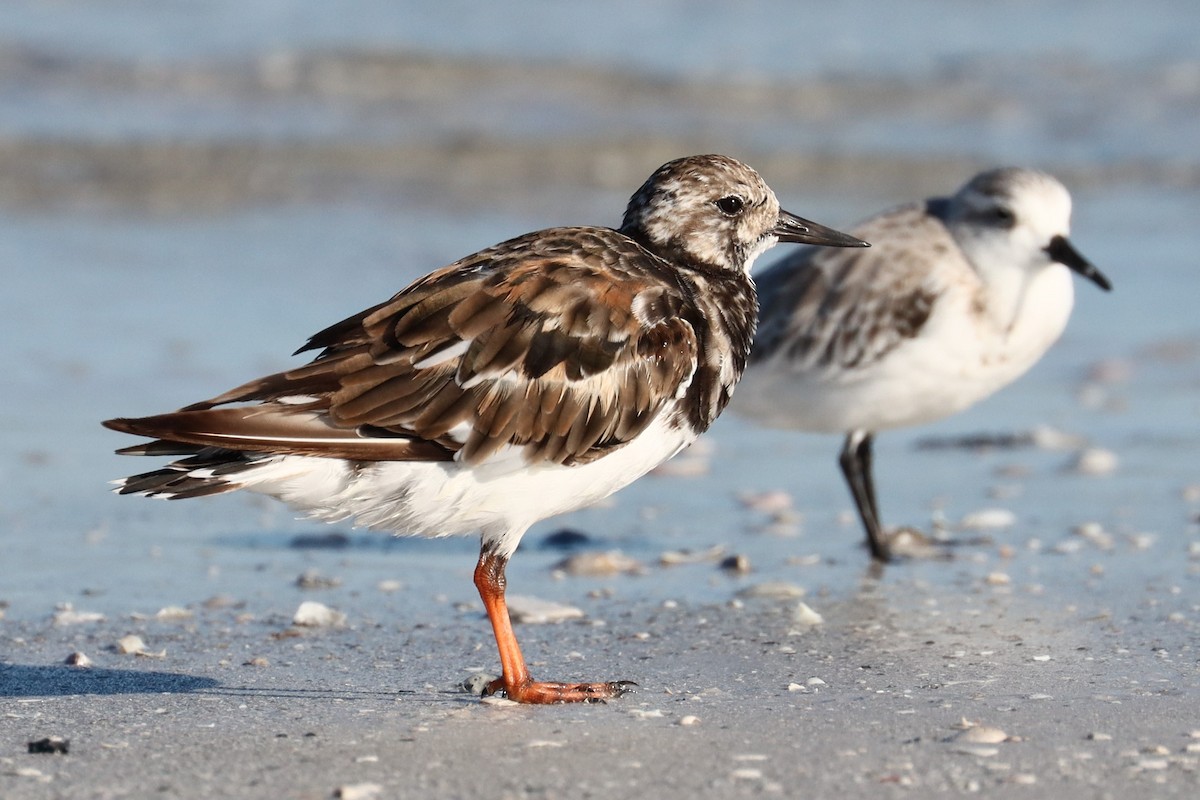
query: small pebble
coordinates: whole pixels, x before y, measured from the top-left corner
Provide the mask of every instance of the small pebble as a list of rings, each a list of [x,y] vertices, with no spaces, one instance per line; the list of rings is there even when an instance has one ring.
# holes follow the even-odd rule
[[[377,590],[384,593],[392,593],[400,591],[404,588],[404,584],[400,580],[392,579],[385,579],[378,582],[376,586]]]
[[[718,561],[725,555],[725,547],[717,545],[706,549],[697,551],[690,550],[666,551],[659,556],[659,564],[665,567],[686,565]]]
[[[1118,467],[1118,458],[1112,451],[1096,447],[1083,449],[1068,467],[1069,471],[1080,475],[1095,476],[1104,476],[1112,474]]]
[[[1056,429],[1048,426],[1037,426],[1031,432],[1031,437],[1035,446],[1044,450],[1068,450],[1080,448],[1086,443],[1083,437]]]
[[[485,689],[495,680],[500,676],[483,672],[475,673],[466,678],[461,684],[463,689],[470,694],[477,696],[482,696]]]
[[[368,782],[344,785],[337,788],[334,793],[335,797],[341,800],[370,800],[382,794],[384,788],[379,784]]]
[[[989,530],[1007,528],[1016,524],[1017,520],[1015,513],[1007,509],[994,508],[990,509],[984,509],[968,514],[961,519],[959,527],[965,530]]]
[[[145,651],[146,645],[143,639],[139,636],[131,634],[121,638],[117,642],[115,648],[117,653],[122,654],[134,654]]]
[[[39,740],[27,742],[28,753],[33,754],[59,754],[64,755],[68,754],[70,744],[69,740],[59,736],[50,736]]]
[[[1155,534],[1142,532],[1130,535],[1128,538],[1129,543],[1134,550],[1143,551],[1150,549],[1158,538]]]
[[[1093,741],[1112,741],[1113,737],[1109,734],[1100,732],[1092,732],[1087,735],[1086,739]]]
[[[158,659],[164,659],[166,656],[166,650],[154,651],[149,651],[139,636],[131,635],[122,638],[114,648],[119,653],[126,654],[130,654],[140,657]]]
[[[63,663],[69,665],[84,668],[93,666],[93,661],[84,653],[80,651],[76,651],[67,656]]]
[[[792,621],[796,624],[806,627],[821,626],[824,622],[823,616],[803,602],[799,602],[793,611],[792,616]]]
[[[737,574],[746,574],[750,572],[752,568],[748,557],[744,555],[739,554],[730,556],[722,560],[718,565],[720,569]]]
[[[293,625],[309,627],[320,627],[341,626],[346,622],[347,618],[345,614],[335,610],[321,603],[313,601],[306,601],[301,603],[293,618]]]
[[[268,659],[264,657],[259,656],[257,657],[253,657],[242,663],[244,666],[263,667],[267,667],[271,664]]]
[[[340,578],[323,576],[316,569],[309,569],[296,578],[295,585],[302,590],[315,590],[335,588],[341,585],[342,582]]]
[[[700,720],[696,715],[685,715],[679,719],[678,724],[681,726],[693,726],[699,724]]]

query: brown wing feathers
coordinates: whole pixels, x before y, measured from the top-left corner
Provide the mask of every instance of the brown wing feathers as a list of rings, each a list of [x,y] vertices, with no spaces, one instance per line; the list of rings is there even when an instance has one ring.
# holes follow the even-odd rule
[[[627,266],[621,271],[598,268],[612,242],[601,242],[596,252],[550,253],[535,259],[515,240],[511,251],[496,248],[428,276],[388,301],[316,333],[300,351],[322,349],[315,360],[302,367],[253,381],[220,396],[172,414],[105,423],[124,431],[174,442],[260,452],[283,452],[370,460],[439,459],[457,457],[468,462],[479,462],[508,444],[523,446],[527,458],[567,464],[591,460],[637,435],[695,369],[697,342],[691,326],[674,316],[647,323],[634,317],[633,305],[640,292],[654,293],[642,308],[677,309],[682,299],[661,297],[669,290]],[[258,405],[217,408],[233,402]]]

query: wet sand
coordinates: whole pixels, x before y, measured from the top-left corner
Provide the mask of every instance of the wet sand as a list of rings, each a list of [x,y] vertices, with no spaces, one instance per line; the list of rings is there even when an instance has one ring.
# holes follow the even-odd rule
[[[970,568],[951,562],[916,567],[922,579],[901,565],[880,580],[863,576],[840,589],[802,599],[823,616],[823,624],[807,628],[796,619],[797,599],[736,597],[719,604],[697,604],[684,589],[677,600],[648,601],[639,597],[646,580],[731,583],[710,564],[651,569],[652,576],[583,581],[602,589],[577,603],[587,614],[582,621],[517,628],[536,674],[549,678],[633,679],[639,691],[604,706],[536,708],[482,702],[458,688],[465,676],[494,664],[493,646],[477,603],[428,602],[419,583],[388,595],[349,579],[340,589],[303,592],[285,584],[266,588],[277,598],[318,599],[349,615],[345,628],[298,629],[284,613],[260,615],[238,602],[227,608],[198,608],[180,621],[120,618],[60,627],[37,621],[6,625],[0,782],[5,797],[330,797],[337,788],[376,783],[380,796],[495,797],[893,796],[1002,790],[1071,797],[1193,797],[1200,781],[1196,623],[1187,603],[1169,594],[1116,611],[1059,604],[1052,586],[1031,594],[1024,581],[1002,582],[992,557]],[[513,590],[553,597],[563,589],[543,569],[524,570]],[[68,755],[25,755],[25,743],[51,736],[70,740]],[[151,656],[120,655],[109,648],[131,631],[143,637]],[[60,663],[75,650],[87,653],[95,665],[84,669]],[[843,577],[855,569],[832,566]]]

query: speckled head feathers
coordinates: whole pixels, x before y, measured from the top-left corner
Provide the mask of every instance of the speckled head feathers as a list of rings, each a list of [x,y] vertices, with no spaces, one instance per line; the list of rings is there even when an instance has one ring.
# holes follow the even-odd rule
[[[746,271],[755,257],[778,240],[773,234],[780,218],[780,206],[773,192],[755,170],[736,160],[722,155],[701,155],[678,159],[665,164],[653,173],[629,201],[621,230],[654,252],[670,260],[737,271]]]

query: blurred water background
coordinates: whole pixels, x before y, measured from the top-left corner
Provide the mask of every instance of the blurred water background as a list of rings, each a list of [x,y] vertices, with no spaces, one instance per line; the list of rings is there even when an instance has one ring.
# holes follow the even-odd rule
[[[1006,163],[1040,167],[1059,175],[1075,195],[1074,244],[1114,280],[1111,296],[1080,282],[1075,315],[1063,340],[1027,378],[977,408],[940,424],[881,436],[876,463],[885,519],[924,526],[1000,506],[1017,520],[951,562],[909,564],[885,573],[892,586],[920,584],[951,597],[967,578],[1004,571],[1007,590],[1059,607],[1151,609],[1150,618],[1199,617],[1198,581],[1200,298],[1200,7],[1189,0],[939,2],[745,3],[669,0],[492,3],[108,0],[9,0],[0,6],[0,478],[0,598],[10,619],[48,618],[56,602],[119,614],[233,594],[260,611],[290,611],[294,598],[279,591],[305,566],[345,571],[344,604],[385,577],[406,581],[405,625],[417,621],[422,603],[473,601],[474,542],[396,542],[356,535],[339,551],[290,548],[292,535],[328,530],[280,507],[239,495],[177,505],[112,496],[104,482],[143,465],[110,453],[129,441],[98,426],[100,419],[172,409],[294,362],[286,356],[311,333],[392,293],[427,271],[514,234],[558,224],[618,224],[627,196],[662,161],[692,152],[728,152],[758,167],[790,210],[838,227],[910,198],[951,191],[977,169]],[[606,581],[610,594],[725,601],[746,581],[784,578],[836,596],[856,586],[867,560],[835,462],[837,438],[783,435],[728,417],[715,426],[695,474],[646,478],[601,507],[535,527],[528,542],[566,524],[653,566],[661,550],[718,546],[750,556],[752,576],[727,577],[708,564]],[[927,449],[920,441],[980,432],[1023,433],[1043,425],[1080,438],[1065,449]],[[585,599],[597,582],[554,586],[548,568],[561,554],[529,548],[509,573],[524,592]],[[794,513],[779,521],[738,501],[739,492],[786,491]],[[1111,450],[1118,466],[1104,477],[1076,474],[1069,465],[1083,447]],[[1109,537],[1079,537],[1075,526],[1091,521]]]

